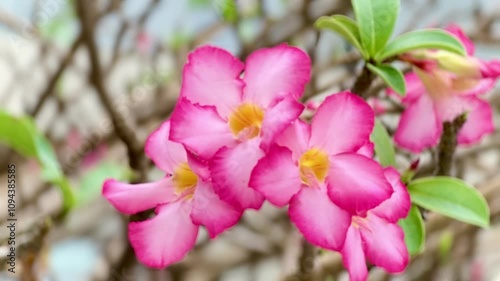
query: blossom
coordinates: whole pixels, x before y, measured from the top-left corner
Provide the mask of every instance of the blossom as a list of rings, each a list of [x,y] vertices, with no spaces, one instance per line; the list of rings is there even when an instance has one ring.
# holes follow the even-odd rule
[[[402,58],[416,65],[413,72],[406,75],[407,95],[401,100],[406,107],[402,115],[394,137],[395,142],[400,146],[413,152],[418,153],[427,148],[436,146],[442,133],[442,123],[452,121],[463,113],[467,113],[467,120],[458,135],[458,144],[471,144],[477,142],[485,135],[494,131],[491,106],[480,96],[493,88],[497,79],[500,75],[500,61],[485,62],[473,57],[474,45],[457,26],[450,26],[446,30],[461,40],[467,51],[468,56],[462,57],[443,51],[430,50],[407,54]]]
[[[348,92],[330,95],[318,109],[309,125],[299,120],[295,122],[279,135],[265,157],[260,160],[252,173],[249,185],[260,192],[272,203],[278,206],[289,204],[289,217],[310,243],[323,248],[334,250],[342,249],[347,231],[351,223],[351,216],[355,214],[363,214],[377,206],[390,197],[393,191],[385,177],[382,167],[368,156],[373,155],[373,145],[368,141],[374,125],[374,114],[369,105],[360,98]]]
[[[257,162],[266,152],[277,134],[282,131],[301,114],[304,106],[298,101],[310,76],[310,60],[306,53],[297,48],[284,44],[274,47],[257,50],[248,57],[245,65],[225,50],[210,46],[200,47],[190,54],[183,71],[183,80],[180,98],[172,115],[171,139],[182,144],[190,151],[207,161],[215,191],[222,199],[241,209],[251,208],[259,209],[264,200],[261,194],[248,187],[249,176]]]
[[[404,271],[409,261],[409,255],[404,240],[404,234],[401,228],[397,224],[398,220],[406,217],[411,206],[409,194],[402,182],[401,182],[399,173],[393,168],[389,167],[384,169],[384,173],[388,181],[390,182],[394,192],[390,198],[386,200],[376,207],[363,214],[351,216],[351,224],[347,232],[347,237],[341,252],[343,258],[343,262],[349,273],[351,281],[365,281],[367,276],[366,258],[373,265],[381,267],[390,273],[398,273]]]
[[[167,173],[166,177],[156,182],[136,184],[122,183],[112,179],[105,181],[103,188],[103,196],[119,211],[126,214],[132,214],[154,208],[156,214],[153,218],[140,222],[131,222],[128,227],[129,240],[139,260],[146,265],[155,268],[162,268],[181,260],[190,249],[194,247],[198,233],[199,225],[205,226],[211,239],[215,237],[226,229],[236,224],[241,216],[241,212],[222,200],[214,193],[213,186],[209,178],[208,168],[200,161],[193,156],[188,154],[182,145],[168,140],[170,128],[170,121],[166,121],[154,132],[149,137],[145,146],[145,151],[148,157],[152,159],[156,166]]]

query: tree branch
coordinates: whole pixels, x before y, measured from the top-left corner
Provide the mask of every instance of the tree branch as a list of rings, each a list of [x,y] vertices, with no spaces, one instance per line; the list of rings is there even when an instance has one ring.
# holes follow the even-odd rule
[[[464,124],[466,120],[466,114],[462,114],[450,122],[443,122],[443,131],[438,148],[438,161],[435,173],[435,175],[440,176],[449,176],[452,168],[454,155],[457,145],[457,136],[460,130]]]

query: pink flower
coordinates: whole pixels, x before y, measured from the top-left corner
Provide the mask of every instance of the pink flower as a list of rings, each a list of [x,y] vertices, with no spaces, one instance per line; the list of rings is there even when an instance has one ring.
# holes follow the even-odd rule
[[[343,262],[349,273],[351,281],[363,281],[367,279],[367,275],[366,258],[372,264],[383,268],[390,273],[398,273],[404,271],[409,262],[409,255],[404,240],[404,234],[401,228],[397,224],[398,220],[407,217],[411,205],[410,198],[406,188],[401,181],[399,173],[394,168],[386,168],[384,171],[385,176],[390,183],[394,191],[391,197],[376,207],[368,211],[364,214],[352,216],[350,225],[347,232],[347,236],[341,252],[343,258]]]
[[[392,195],[393,190],[384,175],[383,169],[377,162],[357,152],[361,150],[364,155],[372,156],[374,146],[368,141],[374,125],[374,114],[369,105],[360,98],[350,93],[345,92],[329,96],[318,109],[310,125],[298,120],[277,137],[276,144],[272,146],[266,156],[260,160],[252,173],[250,186],[260,192],[272,203],[278,206],[289,204],[289,217],[308,241],[320,247],[333,250],[341,250],[351,221],[351,215],[363,214],[379,205]]]
[[[469,56],[464,58],[444,51],[422,51],[423,60],[418,61],[410,55],[404,58],[417,65],[414,72],[406,75],[407,95],[401,100],[406,107],[394,136],[395,142],[400,146],[413,152],[418,153],[426,149],[437,145],[442,132],[442,126],[443,122],[451,121],[463,113],[467,113],[467,121],[459,132],[458,139],[459,144],[471,144],[477,142],[485,135],[494,131],[491,107],[488,102],[477,96],[487,92],[493,88],[496,80],[500,75],[500,61],[483,62],[476,58],[472,57],[474,50],[473,44],[457,26],[450,26],[447,30],[459,38],[465,46]]]
[[[276,135],[282,131],[302,113],[303,105],[297,101],[310,77],[310,59],[304,52],[297,48],[283,44],[276,47],[261,49],[250,55],[245,65],[226,51],[215,47],[207,46],[199,48],[189,55],[188,62],[184,67],[181,97],[172,115],[171,139],[184,145],[189,150],[208,162],[215,191],[224,200],[241,209],[251,208],[259,209],[264,200],[261,194],[248,187],[249,175],[259,159],[265,154]]]
[[[167,121],[148,138],[145,149],[147,156],[152,159],[156,166],[166,172],[167,176],[157,182],[138,184],[131,184],[123,183],[113,180],[107,180],[103,187],[103,196],[119,211],[126,214],[132,214],[155,208],[156,217],[140,222],[130,222],[128,229],[130,242],[139,260],[149,267],[162,268],[181,260],[195,244],[198,232],[199,225],[205,226],[211,238],[215,237],[226,229],[235,225],[241,216],[241,212],[218,198],[209,179],[208,168],[201,162],[191,155],[187,154],[183,146],[168,140],[171,122]]]

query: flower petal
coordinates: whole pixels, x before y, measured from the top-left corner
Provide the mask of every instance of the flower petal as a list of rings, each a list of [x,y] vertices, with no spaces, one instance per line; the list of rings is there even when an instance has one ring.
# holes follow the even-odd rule
[[[202,105],[214,106],[219,114],[223,117],[227,117],[241,102],[242,94],[244,83],[239,77],[244,68],[244,64],[225,50],[211,46],[203,46],[192,52],[188,57],[188,61],[183,70],[183,79],[182,83],[181,96],[186,98],[193,103],[197,103]]]
[[[156,166],[170,174],[181,164],[187,162],[186,151],[182,144],[173,142],[169,140],[170,128],[170,121],[166,121],[156,130],[152,133],[150,135],[146,141],[145,146],[145,154],[154,162]]]
[[[472,144],[478,142],[484,135],[492,133],[494,131],[493,116],[492,109],[489,103],[479,98],[475,97],[465,97],[468,106],[468,110],[467,119],[464,125],[459,132],[458,137],[458,144]]]
[[[365,156],[369,158],[372,158],[374,155],[374,150],[375,146],[373,142],[369,141],[368,142],[357,150],[357,153],[361,155]]]
[[[375,265],[383,268],[390,273],[398,273],[403,271],[409,263],[409,255],[404,240],[404,234],[401,228],[396,224],[390,223],[375,215],[369,214],[366,219],[366,227],[360,227],[361,238],[364,242],[366,255],[369,261]]]
[[[271,104],[284,93],[297,100],[303,93],[305,85],[310,80],[311,64],[310,59],[306,53],[298,48],[289,46],[284,43],[275,47],[261,49],[254,52],[247,58],[245,73],[243,79],[247,85],[244,89],[244,100],[256,103],[266,109]]]
[[[468,55],[473,55],[475,51],[475,48],[473,43],[459,26],[455,24],[450,24],[444,29],[453,35],[458,38],[458,39],[464,46]]]
[[[163,268],[182,260],[189,250],[193,248],[195,244],[199,227],[192,222],[189,216],[192,206],[191,202],[181,201],[176,202],[164,205],[158,208],[158,213],[154,218],[140,222],[131,222],[128,227],[129,239],[139,261],[152,268]]]
[[[325,191],[318,188],[308,187],[303,187],[296,195],[292,197],[288,211],[290,218],[299,230],[309,242],[319,247],[332,250],[340,250],[344,244],[347,230],[351,222],[351,218],[349,214],[334,204],[328,197]]]
[[[200,224],[205,226],[211,239],[214,238],[227,229],[235,225],[241,217],[242,212],[238,210],[228,203],[221,200],[218,195],[214,192],[212,183],[203,181],[200,181],[195,189],[193,210],[191,214],[191,218],[195,224]]]
[[[402,115],[394,136],[395,143],[401,147],[415,153],[420,153],[425,149],[437,145],[440,136],[442,132],[442,125],[435,114],[432,100],[426,96],[422,96],[406,108]]]
[[[174,186],[170,178],[165,178],[159,181],[149,183],[135,184],[123,183],[112,179],[106,180],[103,185],[102,194],[117,210],[125,214],[133,214],[153,208],[160,204],[169,202],[175,199]]]
[[[272,145],[265,157],[259,160],[258,164],[253,170],[250,181],[250,186],[264,195],[265,198],[275,205],[281,207],[289,203],[290,199],[294,195],[300,190],[301,184],[299,169],[293,161],[291,151],[287,148],[276,145]]]
[[[392,188],[385,178],[382,167],[378,163],[371,159],[361,155],[352,153],[347,153],[330,157],[330,166],[326,180],[328,184],[328,194],[334,203],[343,209],[348,211],[353,214],[370,210],[389,198],[393,192]]]
[[[341,252],[344,266],[345,266],[349,273],[350,281],[366,281],[368,274],[366,263],[365,255],[363,250],[361,238],[359,230],[351,225],[348,230],[346,240],[343,248]]]
[[[292,151],[294,161],[298,161],[302,154],[308,149],[311,130],[310,126],[306,123],[299,119],[297,119],[280,134],[277,136],[276,141],[277,144],[288,148]]]
[[[371,211],[376,215],[387,220],[388,222],[395,223],[400,219],[407,217],[409,211],[411,206],[410,196],[406,188],[400,179],[400,175],[396,169],[389,167],[384,169],[384,173],[387,180],[391,185],[394,191],[390,198],[383,202]]]
[[[404,75],[406,87],[406,95],[403,97],[395,92],[389,87],[388,92],[391,96],[402,100],[405,105],[414,101],[420,97],[426,94],[426,89],[422,82],[418,76],[415,72],[410,72]]]
[[[259,139],[255,138],[241,143],[232,148],[225,147],[219,150],[211,160],[209,164],[215,191],[219,196],[223,200],[242,210],[249,208],[255,209],[259,209],[264,201],[264,197],[255,190],[248,186],[251,173],[253,169],[257,164],[260,158],[264,157],[264,153],[259,147]]]
[[[333,155],[346,152],[355,152],[368,141],[374,125],[374,113],[368,104],[359,97],[348,92],[344,92],[329,96],[318,109],[312,120],[311,131],[310,147],[317,147],[326,150],[329,155]]]
[[[266,151],[275,139],[277,135],[287,128],[291,123],[299,117],[305,107],[299,102],[295,99],[291,97],[286,97],[275,105],[267,110],[262,124],[261,135],[262,142],[260,147]]]
[[[213,107],[196,105],[182,98],[178,102],[171,118],[171,132],[170,139],[183,144],[189,149],[204,159],[212,157],[221,147],[233,145],[236,143],[227,123],[221,119]]]

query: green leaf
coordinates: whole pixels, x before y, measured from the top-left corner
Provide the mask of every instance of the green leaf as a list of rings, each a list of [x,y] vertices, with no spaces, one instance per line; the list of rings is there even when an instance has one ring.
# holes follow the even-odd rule
[[[432,211],[442,214],[461,221],[482,227],[487,227],[489,224],[489,209],[486,201],[480,192],[470,185],[460,179],[448,177],[431,177],[418,179],[410,183],[408,187],[411,197],[413,203]]]
[[[400,8],[399,0],[352,0],[353,8],[359,28],[360,36],[362,45],[369,55],[372,57],[377,53],[384,48],[387,42],[392,34]]]
[[[420,49],[441,49],[465,56],[465,49],[458,39],[446,31],[438,29],[424,29],[406,33],[400,36],[387,45],[382,51],[375,56],[377,63],[409,51]]]
[[[223,17],[224,21],[231,23],[235,23],[236,22],[238,18],[238,14],[237,5],[235,1],[236,0],[215,0],[213,4],[218,13]]]
[[[367,65],[368,69],[378,76],[382,78],[386,85],[393,89],[398,94],[403,96],[406,94],[406,90],[405,81],[403,73],[399,70],[387,64],[381,65],[376,66],[368,63]]]
[[[358,26],[353,20],[345,16],[341,15],[335,15],[330,17],[326,16],[320,17],[315,23],[316,28],[323,29],[328,29],[333,31],[337,33],[342,36],[345,40],[357,48],[367,60],[368,56],[362,46]]]
[[[398,223],[403,230],[405,235],[404,240],[410,254],[413,255],[420,253],[423,249],[425,242],[425,228],[422,216],[417,206],[413,205],[412,206],[408,215],[405,219],[399,221]]]
[[[68,181],[65,177],[60,166],[52,146],[42,133],[37,129],[32,119],[28,117],[15,117],[4,111],[0,111],[0,140],[25,157],[32,157],[37,159],[42,169],[42,176],[45,181],[52,183],[59,187],[63,196],[63,203],[66,211],[74,204],[74,198],[72,190]]]
[[[375,147],[375,153],[378,158],[379,162],[384,166],[396,166],[395,155],[395,151],[394,146],[390,137],[384,125],[376,118],[374,128],[372,133],[369,139],[374,143]]]
[[[119,180],[126,180],[130,178],[132,174],[126,166],[121,166],[114,163],[106,162],[102,162],[88,171],[82,176],[77,196],[77,201],[78,205],[81,205],[92,200],[101,194],[102,186],[105,179],[112,178]]]

